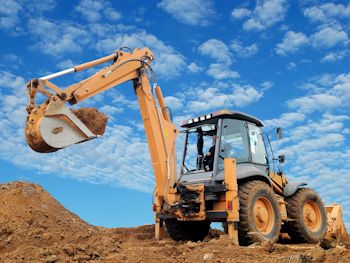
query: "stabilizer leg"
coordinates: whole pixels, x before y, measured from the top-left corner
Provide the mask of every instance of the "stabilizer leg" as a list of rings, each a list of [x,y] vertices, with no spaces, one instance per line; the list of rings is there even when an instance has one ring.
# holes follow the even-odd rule
[[[226,202],[227,220],[228,232],[229,236],[232,240],[235,245],[239,245],[238,234],[239,210],[239,206],[238,187],[236,173],[236,163],[235,159],[231,158],[227,158],[224,160],[225,170],[225,179],[227,191],[226,192]]]

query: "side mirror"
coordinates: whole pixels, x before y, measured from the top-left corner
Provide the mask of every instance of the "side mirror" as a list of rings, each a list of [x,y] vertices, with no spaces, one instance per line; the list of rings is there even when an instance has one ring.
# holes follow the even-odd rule
[[[282,129],[283,128],[279,127],[276,129],[277,137],[279,140],[283,138],[282,131]]]
[[[279,163],[284,163],[285,161],[285,155],[279,155],[278,158]]]

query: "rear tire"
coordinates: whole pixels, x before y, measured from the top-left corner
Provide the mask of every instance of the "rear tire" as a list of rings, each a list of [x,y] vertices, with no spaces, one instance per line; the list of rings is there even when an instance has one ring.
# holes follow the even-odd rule
[[[171,238],[176,241],[195,241],[193,242],[201,241],[206,237],[209,231],[210,227],[210,222],[208,221],[179,221],[176,219],[169,219],[165,220],[165,225],[168,233]]]
[[[301,188],[292,196],[286,199],[287,205],[287,213],[289,218],[293,220],[285,223],[287,232],[294,242],[316,243],[321,240],[324,236],[326,232],[327,226],[327,218],[325,209],[323,203],[321,199],[312,189],[306,188]]]
[[[239,195],[240,207],[239,211],[240,219],[238,232],[239,234],[239,241],[241,245],[248,245],[257,242],[267,241],[276,242],[279,237],[281,226],[281,217],[278,202],[275,196],[275,194],[272,188],[264,182],[255,180],[247,182],[239,186]]]

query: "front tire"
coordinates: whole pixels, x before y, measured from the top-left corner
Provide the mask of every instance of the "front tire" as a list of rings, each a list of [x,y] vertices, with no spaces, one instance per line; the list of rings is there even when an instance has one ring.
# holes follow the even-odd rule
[[[255,180],[239,185],[239,192],[240,208],[239,212],[240,218],[238,233],[239,233],[239,241],[241,245],[248,245],[257,242],[267,241],[276,242],[279,237],[281,226],[281,217],[278,202],[275,196],[275,194],[271,187],[264,182]]]
[[[201,241],[206,237],[209,231],[210,227],[210,222],[208,221],[179,221],[176,219],[169,219],[165,220],[165,225],[168,233],[171,238],[176,241],[195,241],[193,242]]]
[[[317,243],[319,241],[323,238],[326,232],[327,226],[327,218],[325,209],[323,203],[321,199],[312,189],[306,188],[301,188],[292,196],[286,199],[287,205],[287,213],[289,218],[293,220],[293,221],[286,222],[286,228],[289,235],[295,242]]]

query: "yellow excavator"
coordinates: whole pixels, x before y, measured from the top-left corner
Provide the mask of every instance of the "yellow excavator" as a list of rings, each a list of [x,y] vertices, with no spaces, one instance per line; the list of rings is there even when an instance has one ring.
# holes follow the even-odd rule
[[[107,124],[107,117],[95,109],[89,108],[70,110],[65,104],[76,104],[125,82],[132,81],[138,101],[155,176],[155,185],[153,210],[155,218],[155,236],[157,240],[167,231],[172,239],[198,241],[204,239],[208,233],[211,222],[222,222],[225,230],[235,244],[246,245],[256,242],[268,241],[276,242],[283,233],[298,242],[316,243],[323,238],[344,240],[348,238],[341,214],[341,207],[336,204],[325,207],[318,195],[303,182],[289,182],[277,162],[284,162],[284,155],[274,157],[269,138],[262,133],[263,122],[252,116],[235,110],[222,110],[195,117],[185,121],[181,125],[185,140],[179,176],[177,172],[175,140],[180,132],[173,122],[170,109],[166,106],[161,89],[156,83],[155,75],[151,65],[155,55],[147,48],[138,48],[133,50],[122,48],[108,56],[43,77],[31,80],[27,85],[29,100],[25,133],[28,144],[34,151],[48,153],[102,136]],[[112,63],[88,78],[63,89],[50,82],[51,79],[99,65],[108,62]],[[36,96],[38,92],[47,96],[47,101],[36,106]],[[278,138],[282,137],[281,129],[277,129]],[[203,151],[206,147],[210,148],[208,152]],[[153,88],[149,80],[153,80]]]

